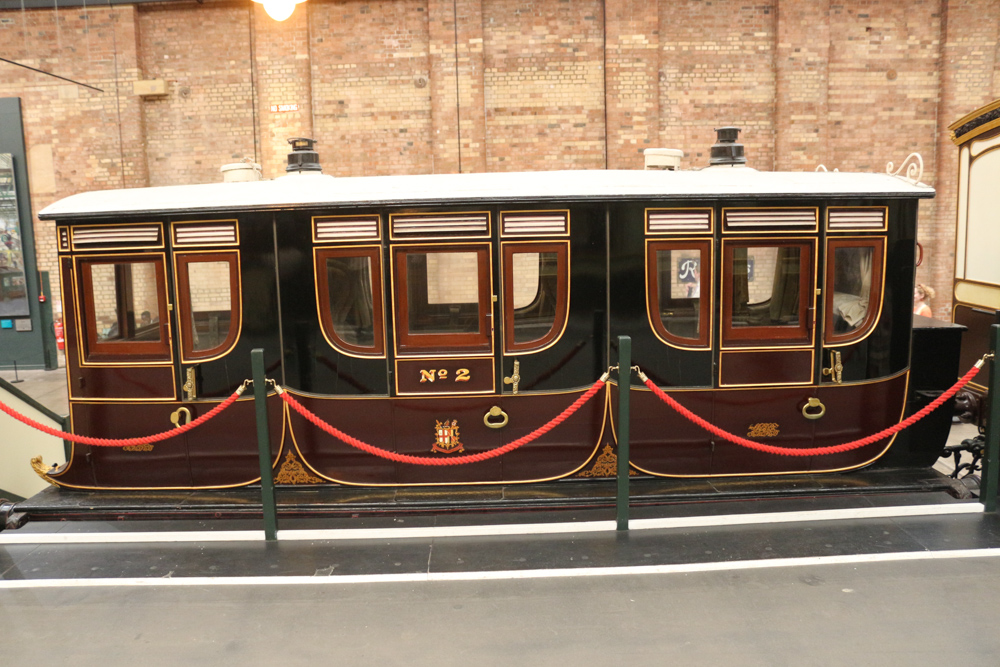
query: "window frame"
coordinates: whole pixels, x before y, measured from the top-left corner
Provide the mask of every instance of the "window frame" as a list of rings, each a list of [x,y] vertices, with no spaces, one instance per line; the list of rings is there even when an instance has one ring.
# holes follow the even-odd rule
[[[763,346],[803,346],[813,344],[815,328],[815,279],[816,237],[780,238],[759,237],[755,238],[723,239],[722,277],[723,283],[721,305],[721,344],[724,348]],[[734,290],[732,285],[734,274],[734,253],[737,248],[752,248],[757,247],[800,248],[799,267],[799,292],[800,316],[798,326],[757,326],[733,327]]]
[[[173,361],[168,302],[166,292],[165,255],[161,253],[147,255],[138,254],[120,255],[89,255],[76,258],[78,299],[79,306],[83,311],[83,361],[89,363],[114,362],[169,362]],[[154,266],[158,310],[160,314],[159,325],[159,341],[137,341],[133,340],[100,342],[97,336],[97,327],[93,285],[92,267],[97,264],[108,264],[112,265],[150,263]],[[116,268],[116,297],[118,290],[118,277]],[[121,330],[123,321],[119,315],[118,325]]]
[[[885,254],[885,237],[832,237],[827,239],[824,308],[824,346],[837,346],[856,342],[868,336],[880,318],[883,301],[885,272],[884,268]],[[840,248],[856,248],[873,248],[872,261],[872,272],[868,308],[865,318],[857,328],[843,334],[836,334],[830,325],[834,314],[833,308],[834,288],[836,273],[836,250]]]
[[[181,359],[183,363],[199,363],[224,356],[235,347],[242,328],[241,287],[239,253],[235,250],[214,250],[212,251],[179,251],[174,254],[174,273],[178,306],[178,318]],[[197,351],[193,349],[193,337],[187,333],[193,331],[194,321],[191,304],[188,266],[193,262],[226,261],[230,268],[230,288],[231,300],[229,333],[222,343],[210,349]]]
[[[565,330],[568,319],[570,292],[569,287],[569,241],[532,241],[520,240],[501,243],[501,250],[503,266],[502,273],[504,340],[504,350],[506,354],[537,352],[554,344],[562,335]],[[552,326],[545,334],[533,340],[517,343],[515,339],[514,315],[513,264],[513,255],[521,253],[542,253],[553,251],[556,255],[556,293],[557,302]]]
[[[316,284],[317,308],[322,332],[328,343],[335,349],[348,356],[367,358],[385,358],[385,325],[382,256],[382,248],[378,245],[360,246],[319,247],[314,249],[314,272]],[[332,258],[363,258],[370,259],[371,270],[373,346],[361,346],[345,341],[337,334],[330,309],[330,288],[326,268],[326,260]]]
[[[710,238],[682,239],[669,239],[648,239],[646,246],[646,300],[647,317],[651,327],[658,338],[668,345],[685,349],[711,349],[711,305],[714,292],[713,251],[713,242]],[[656,252],[665,250],[699,250],[701,257],[701,281],[698,312],[699,334],[697,339],[679,336],[668,331],[665,326],[659,313],[660,289],[658,277]]]
[[[397,354],[401,356],[424,356],[448,354],[489,354],[493,352],[492,246],[489,242],[479,243],[466,242],[454,244],[401,244],[392,246],[395,336]],[[478,279],[479,331],[474,333],[409,333],[408,288],[406,258],[412,254],[427,254],[440,252],[451,253],[474,252],[478,258]]]

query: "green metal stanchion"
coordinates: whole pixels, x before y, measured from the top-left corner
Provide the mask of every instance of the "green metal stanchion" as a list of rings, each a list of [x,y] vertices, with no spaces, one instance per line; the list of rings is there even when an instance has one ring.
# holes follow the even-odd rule
[[[263,349],[257,348],[251,351],[251,359],[260,467],[263,513],[265,536],[267,541],[275,541],[277,537],[277,518],[271,459],[271,451],[266,403],[267,391],[263,354]]]
[[[631,379],[631,339],[627,336],[619,336],[619,368],[618,377],[619,381],[618,414],[617,436],[618,440],[617,467],[617,531],[625,531],[629,529],[629,417],[629,403]]]
[[[996,356],[1000,346],[1000,325],[993,325],[991,329],[991,351],[994,356],[990,364],[988,395],[989,405],[985,449],[983,460],[982,478],[980,498],[987,512],[996,512],[997,508],[998,484],[1000,480],[1000,373],[998,373],[998,360]]]

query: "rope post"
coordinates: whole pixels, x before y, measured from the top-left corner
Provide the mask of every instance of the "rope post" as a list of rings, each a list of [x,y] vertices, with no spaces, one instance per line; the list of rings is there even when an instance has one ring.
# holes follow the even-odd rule
[[[619,382],[617,438],[618,442],[617,463],[617,531],[629,531],[629,432],[630,410],[629,403],[631,379],[631,340],[629,336],[619,336],[618,375]]]
[[[261,480],[262,501],[265,537],[267,541],[275,541],[277,537],[277,518],[271,459],[271,451],[266,401],[267,393],[263,355],[263,349],[257,347],[251,351],[251,360],[258,443]]]
[[[1000,348],[1000,325],[993,324],[991,328],[991,351],[994,355],[990,365],[988,392],[988,419],[986,429],[986,444],[983,459],[983,465],[980,498],[986,512],[997,512],[998,482],[1000,475],[1000,375],[996,355]]]

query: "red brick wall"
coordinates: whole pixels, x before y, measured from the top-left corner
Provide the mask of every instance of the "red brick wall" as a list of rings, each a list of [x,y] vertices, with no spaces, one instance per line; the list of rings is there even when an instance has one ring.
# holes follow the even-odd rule
[[[641,168],[644,147],[681,148],[686,168],[705,166],[716,126],[740,125],[750,165],[762,169],[811,170],[817,167],[877,171],[917,150],[924,157],[924,181],[938,188],[938,200],[921,203],[919,236],[927,257],[917,276],[937,289],[936,315],[947,318],[954,251],[956,150],[947,137],[946,125],[1000,95],[1000,0],[763,0],[754,4],[715,0],[308,0],[284,23],[275,23],[258,6],[239,0],[210,0],[106,8],[0,11],[0,43],[5,57],[102,88],[103,94],[0,62],[0,96],[22,97],[35,213],[56,199],[82,190],[219,181],[221,165],[254,156],[269,179],[283,174],[289,136],[313,136],[326,172],[337,175],[599,168]],[[56,271],[53,228],[47,223],[36,227],[41,268]],[[169,92],[161,97],[135,97],[133,81],[166,78]],[[271,105],[298,104],[297,111],[274,113]]]
[[[138,29],[140,34],[142,78],[167,80],[168,95],[144,98],[141,103],[145,118],[146,133],[145,142],[150,186],[221,181],[220,166],[255,154],[251,78],[250,5],[238,2],[214,2],[203,5],[183,3],[138,6]]]

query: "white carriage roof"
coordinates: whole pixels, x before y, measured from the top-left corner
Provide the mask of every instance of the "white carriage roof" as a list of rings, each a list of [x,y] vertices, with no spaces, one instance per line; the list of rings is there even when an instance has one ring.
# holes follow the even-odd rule
[[[296,174],[268,181],[203,184],[99,191],[77,194],[56,202],[39,212],[42,220],[132,214],[181,214],[226,211],[347,206],[458,204],[492,202],[679,199],[731,199],[752,197],[785,198],[819,197],[829,199],[872,198],[933,198],[934,188],[887,174],[835,172],[764,172],[749,168],[720,168],[695,171],[595,170],[355,177],[335,177],[318,174]]]

